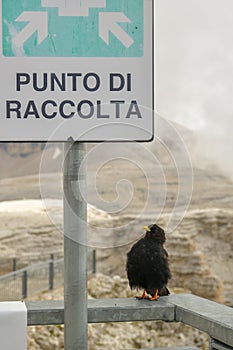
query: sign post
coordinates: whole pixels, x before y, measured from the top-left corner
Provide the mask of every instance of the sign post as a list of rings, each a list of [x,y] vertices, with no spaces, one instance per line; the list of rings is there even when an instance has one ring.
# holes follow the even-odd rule
[[[82,196],[86,194],[86,176],[85,157],[86,151],[85,144],[81,142],[71,142],[65,143],[64,154],[64,211],[64,344],[66,350],[88,350],[87,339],[87,247],[86,243],[87,219],[87,204],[85,200]]]

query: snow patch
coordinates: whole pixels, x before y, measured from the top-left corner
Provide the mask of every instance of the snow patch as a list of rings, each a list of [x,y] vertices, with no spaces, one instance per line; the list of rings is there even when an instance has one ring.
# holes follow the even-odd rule
[[[23,200],[18,200],[6,201],[0,202],[0,213],[32,213],[53,212],[55,209],[57,214],[62,214],[63,210],[63,201],[58,199],[46,199],[42,200],[38,199],[27,199]],[[88,204],[88,219],[107,219],[111,217],[111,215],[104,211],[95,207],[94,205]]]

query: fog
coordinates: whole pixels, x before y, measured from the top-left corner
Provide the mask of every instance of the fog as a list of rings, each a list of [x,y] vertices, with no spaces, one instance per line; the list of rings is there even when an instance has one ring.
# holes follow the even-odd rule
[[[155,0],[156,20],[155,29],[156,53],[155,57],[156,77],[156,109],[157,113],[170,120],[178,122],[195,131],[198,136],[198,142],[194,153],[201,165],[208,160],[208,163],[214,162],[224,173],[233,179],[233,162],[232,158],[233,142],[232,132],[233,120],[233,2],[228,0]]]

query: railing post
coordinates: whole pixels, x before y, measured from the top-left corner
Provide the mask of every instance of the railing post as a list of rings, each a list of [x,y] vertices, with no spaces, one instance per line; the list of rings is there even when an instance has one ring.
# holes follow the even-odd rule
[[[27,270],[25,270],[24,272],[23,270],[22,281],[22,299],[26,299],[27,297],[28,287],[27,282],[28,278],[27,274]]]
[[[50,257],[49,268],[49,290],[53,290],[54,288],[54,256],[52,253]]]
[[[96,250],[95,248],[92,252],[92,273],[95,274],[96,274]]]
[[[15,258],[13,258],[13,271],[14,273],[17,269],[17,259]]]
[[[13,272],[16,272],[17,268],[17,259],[15,258],[13,258]],[[16,279],[16,274],[14,274],[14,279]]]

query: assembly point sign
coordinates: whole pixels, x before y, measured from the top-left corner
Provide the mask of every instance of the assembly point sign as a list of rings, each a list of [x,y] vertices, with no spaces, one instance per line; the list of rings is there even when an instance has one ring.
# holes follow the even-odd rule
[[[1,15],[2,21],[0,38],[1,42],[0,62],[1,82],[0,107],[0,141],[64,141],[71,137],[75,140],[84,141],[104,141],[109,140],[126,141],[130,140],[141,141],[150,141],[153,135],[153,0],[31,0],[17,1],[1,0]]]

